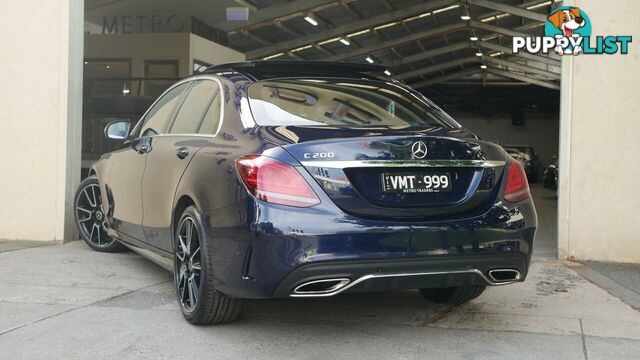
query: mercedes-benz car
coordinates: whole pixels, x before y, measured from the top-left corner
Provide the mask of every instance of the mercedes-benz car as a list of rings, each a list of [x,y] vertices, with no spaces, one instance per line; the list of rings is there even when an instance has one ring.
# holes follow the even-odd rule
[[[178,304],[185,319],[194,324],[229,323],[240,314],[243,299],[326,297],[349,293],[417,289],[430,301],[458,304],[477,298],[487,287],[522,282],[527,274],[538,221],[523,168],[499,146],[483,140],[468,131],[420,93],[384,74],[385,68],[377,65],[319,62],[256,61],[221,65],[176,83],[161,95],[133,128],[124,120],[106,126],[105,135],[121,143],[92,166],[90,176],[81,183],[75,198],[76,222],[83,240],[96,251],[115,252],[130,248],[173,272]]]

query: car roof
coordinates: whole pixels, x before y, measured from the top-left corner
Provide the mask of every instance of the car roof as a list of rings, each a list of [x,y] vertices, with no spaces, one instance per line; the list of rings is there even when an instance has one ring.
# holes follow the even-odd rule
[[[284,60],[262,60],[258,61],[250,61],[230,63],[213,66],[206,69],[203,73],[218,73],[224,71],[233,71],[244,75],[255,81],[283,78],[327,77],[380,80],[384,75],[385,67],[381,65],[340,62],[314,61]]]

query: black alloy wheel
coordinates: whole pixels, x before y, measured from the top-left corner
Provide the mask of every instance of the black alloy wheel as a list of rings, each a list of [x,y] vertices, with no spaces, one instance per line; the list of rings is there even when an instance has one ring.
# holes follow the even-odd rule
[[[176,281],[179,301],[181,306],[184,311],[189,313],[193,312],[197,305],[200,291],[201,277],[202,265],[201,267],[200,238],[192,216],[184,216],[178,225],[176,257],[175,265]]]
[[[120,252],[126,250],[124,246],[107,234],[107,224],[105,214],[103,210],[100,189],[97,177],[91,176],[82,181],[76,192],[74,202],[74,209],[76,224],[81,237],[92,249],[103,252]]]
[[[192,324],[197,325],[222,324],[234,321],[240,314],[243,300],[230,297],[216,290],[213,272],[214,268],[210,239],[206,236],[206,232],[203,223],[203,216],[195,206],[189,206],[183,212],[175,228],[174,238],[175,242],[174,281],[179,307],[185,319]]]

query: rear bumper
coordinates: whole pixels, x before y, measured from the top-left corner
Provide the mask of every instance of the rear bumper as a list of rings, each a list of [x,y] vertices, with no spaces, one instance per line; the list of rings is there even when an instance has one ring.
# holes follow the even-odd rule
[[[521,275],[519,282],[525,279],[532,252],[537,220],[532,200],[528,200],[516,205],[498,203],[481,215],[465,219],[431,222],[390,222],[366,220],[352,217],[336,209],[328,209],[322,206],[296,210],[247,198],[241,206],[222,209],[208,214],[209,222],[208,237],[213,243],[214,271],[218,290],[230,296],[242,298],[266,298],[291,296],[294,288],[308,281],[335,277],[349,279],[349,288],[343,292],[362,292],[414,288],[459,286],[475,284],[491,284],[488,272],[493,269],[516,269]],[[233,223],[239,218],[243,219],[242,223]],[[238,213],[247,215],[238,218]]]
[[[274,293],[274,297],[318,297],[331,296],[343,293],[350,293],[384,291],[404,289],[433,288],[478,285],[505,285],[524,280],[528,267],[528,263],[525,257],[516,254],[498,256],[494,255],[484,256],[477,255],[428,259],[423,258],[379,260],[371,261],[350,261],[331,262],[305,265],[291,272],[280,284]],[[328,291],[303,291],[303,285],[327,279],[345,279],[344,286]],[[490,271],[498,269],[508,269],[515,270],[517,277],[511,280],[500,281],[492,277]]]

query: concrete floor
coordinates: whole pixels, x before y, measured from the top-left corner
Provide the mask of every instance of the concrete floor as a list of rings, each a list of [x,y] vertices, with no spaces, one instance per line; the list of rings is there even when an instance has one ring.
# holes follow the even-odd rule
[[[616,297],[585,279],[570,267],[555,260],[555,198],[552,192],[534,186],[534,191],[541,224],[531,271],[526,283],[489,289],[479,298],[458,308],[427,303],[416,291],[338,297],[319,300],[278,300],[249,302],[241,319],[236,323],[215,327],[194,327],[184,321],[177,308],[169,274],[134,253],[104,254],[93,252],[81,242],[37,247],[0,244],[0,359],[106,359],[199,357],[228,359],[261,358],[285,359],[296,358],[314,359],[337,358],[362,359],[378,358],[515,359],[637,359],[640,352],[640,314]]]
[[[640,264],[612,263],[590,261],[586,261],[585,265],[612,279],[626,288],[640,295]]]

